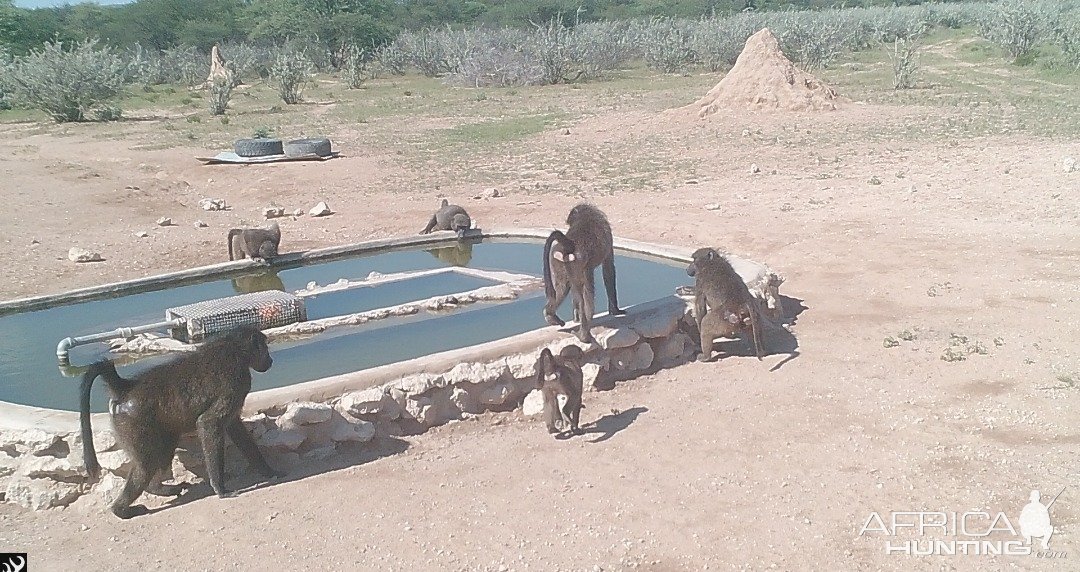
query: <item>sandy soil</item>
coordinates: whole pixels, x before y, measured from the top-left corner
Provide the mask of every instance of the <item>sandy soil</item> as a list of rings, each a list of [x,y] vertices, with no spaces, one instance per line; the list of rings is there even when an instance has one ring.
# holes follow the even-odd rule
[[[1080,155],[1077,143],[1018,137],[889,142],[857,136],[925,110],[855,107],[823,115],[694,118],[619,108],[529,138],[511,155],[482,159],[506,168],[502,199],[471,199],[484,189],[474,184],[423,185],[427,173],[364,141],[361,127],[342,125],[332,134],[347,157],[321,164],[206,167],[191,159],[201,148],[148,151],[94,137],[95,125],[67,127],[62,135],[8,124],[0,153],[3,298],[48,293],[225,260],[225,229],[259,221],[261,208],[275,202],[292,210],[327,200],[336,215],[283,220],[283,251],[417,232],[441,195],[463,203],[483,226],[558,225],[581,196],[607,211],[618,236],[679,245],[719,245],[771,265],[786,276],[799,355],[690,364],[586,395],[587,436],[560,442],[545,433],[539,421],[516,413],[483,415],[317,466],[225,501],[207,495],[207,486],[149,516],[122,523],[96,506],[33,513],[9,504],[0,506],[0,547],[29,552],[35,570],[191,569],[558,570],[847,569],[1076,569],[1080,564],[1080,410],[1079,380],[1080,299],[1080,173],[1063,174],[1061,157]],[[1032,488],[1048,497],[1066,487],[1050,511],[1057,532],[1049,545],[1065,558],[885,555],[885,534],[858,535],[873,511],[888,519],[890,511],[1005,511],[1014,526]],[[663,190],[628,189],[602,194],[602,173],[566,180],[559,169],[633,147],[694,167],[691,173],[658,165]],[[105,262],[77,266],[65,258],[74,244],[101,251]],[[953,343],[986,349],[955,363],[940,358]],[[232,209],[205,213],[196,204],[203,197],[226,198]],[[882,341],[905,330],[915,337],[888,349]],[[172,216],[175,227],[154,226],[160,216]],[[522,174],[542,162],[545,174]]]

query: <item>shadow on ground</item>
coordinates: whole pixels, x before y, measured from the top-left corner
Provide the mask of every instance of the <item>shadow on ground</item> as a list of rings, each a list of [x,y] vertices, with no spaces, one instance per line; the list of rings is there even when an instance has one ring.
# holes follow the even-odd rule
[[[594,434],[599,433],[599,436],[588,441],[592,443],[597,443],[605,441],[613,437],[614,435],[627,428],[636,420],[638,416],[648,411],[646,407],[639,406],[623,411],[606,415],[603,416],[583,429],[586,434]]]
[[[226,474],[226,486],[239,495],[256,490],[287,482],[297,481],[315,475],[362,465],[386,457],[399,454],[407,450],[409,445],[407,441],[394,437],[377,437],[368,444],[350,443],[341,443],[338,447],[338,451],[331,459],[304,461],[290,470],[284,477],[265,480],[252,468],[246,466],[242,474],[234,475]],[[195,483],[182,494],[164,505],[150,510],[151,514],[189,503],[214,494],[203,468],[195,474],[203,480]],[[240,452],[231,447],[225,454],[240,456]]]

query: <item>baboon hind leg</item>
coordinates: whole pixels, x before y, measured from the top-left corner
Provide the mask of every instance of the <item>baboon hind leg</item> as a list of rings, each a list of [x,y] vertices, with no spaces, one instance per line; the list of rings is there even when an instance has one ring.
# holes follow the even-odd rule
[[[580,435],[582,432],[579,426],[581,405],[580,399],[574,399],[569,397],[563,409],[563,414],[566,421],[568,423],[570,432],[575,435]]]
[[[197,422],[197,429],[207,467],[207,471],[211,486],[219,498],[227,498],[236,495],[224,487],[224,437],[222,423],[222,419],[211,410],[200,416]]]
[[[561,417],[558,407],[557,394],[551,391],[544,391],[543,394],[544,401],[543,414],[547,431],[552,434],[557,434],[559,430],[556,423],[557,419]]]
[[[614,262],[614,256],[613,254],[602,262],[602,270],[605,287],[608,299],[608,313],[611,315],[626,315],[625,310],[620,309],[617,298],[616,277],[616,272]]]
[[[259,449],[256,442],[239,417],[237,417],[228,423],[227,430],[229,436],[243,454],[256,470],[266,477],[280,477],[285,476],[283,472],[277,471],[270,467],[265,458]]]
[[[545,320],[549,325],[558,326],[564,326],[566,322],[559,318],[556,312],[562,304],[571,289],[568,274],[565,270],[557,271],[553,268],[551,272],[551,278],[555,294],[554,298],[548,298],[547,302],[544,308],[543,313]]]
[[[433,215],[429,221],[427,225],[419,234],[429,234],[436,226],[438,224],[436,215]]]
[[[593,343],[594,339],[591,333],[591,322],[594,312],[595,292],[593,274],[592,272],[586,272],[581,290],[574,288],[574,298],[575,306],[581,309],[579,311],[580,315],[579,326],[576,334],[579,340],[585,343]]]
[[[158,496],[179,496],[189,487],[189,483],[166,484],[162,482],[173,478],[171,467],[177,444],[177,439],[165,439],[165,443],[156,454],[155,463],[156,470],[152,473],[151,478],[146,490],[150,494]]]
[[[127,519],[146,514],[150,511],[145,505],[132,505],[146,489],[151,481],[153,474],[136,461],[133,465],[132,469],[128,476],[123,489],[121,493],[111,506],[112,512],[121,519]]]

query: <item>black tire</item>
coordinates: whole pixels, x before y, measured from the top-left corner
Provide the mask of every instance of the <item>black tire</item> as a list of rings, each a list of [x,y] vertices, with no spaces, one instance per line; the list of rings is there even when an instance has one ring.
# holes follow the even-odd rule
[[[307,138],[288,141],[284,146],[284,153],[288,156],[294,156],[314,154],[323,157],[330,156],[332,148],[329,138],[317,138]]]
[[[234,144],[234,151],[238,156],[245,157],[258,157],[284,154],[282,141],[279,139],[258,138],[254,139],[238,139]]]

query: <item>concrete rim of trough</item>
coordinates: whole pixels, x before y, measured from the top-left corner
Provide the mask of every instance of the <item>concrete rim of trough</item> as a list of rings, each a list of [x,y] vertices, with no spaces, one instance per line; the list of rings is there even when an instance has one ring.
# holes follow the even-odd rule
[[[475,345],[330,377],[249,393],[244,409],[245,415],[300,400],[326,401],[352,390],[368,388],[399,378],[406,374],[449,369],[455,364],[532,351],[539,346],[555,342],[567,335],[554,326],[544,326],[528,332]],[[439,231],[431,234],[382,239],[284,254],[269,264],[252,260],[240,260],[220,263],[143,278],[78,289],[58,294],[30,297],[0,302],[0,316],[11,313],[41,309],[54,304],[65,304],[179,284],[202,278],[224,276],[245,270],[327,260],[371,252],[398,250],[427,246],[452,245],[459,241],[452,231]],[[73,433],[79,430],[79,413],[0,401],[0,431],[18,431],[39,430],[54,433]],[[688,263],[694,249],[650,243],[614,237],[614,246],[618,250]],[[467,232],[466,239],[546,239],[553,229],[529,228],[509,228],[488,230],[474,229]],[[645,314],[667,303],[685,303],[673,295],[627,308],[629,315]],[[96,413],[90,417],[98,425],[108,418],[108,413]],[[608,319],[606,315],[594,320],[595,325],[607,325]]]

